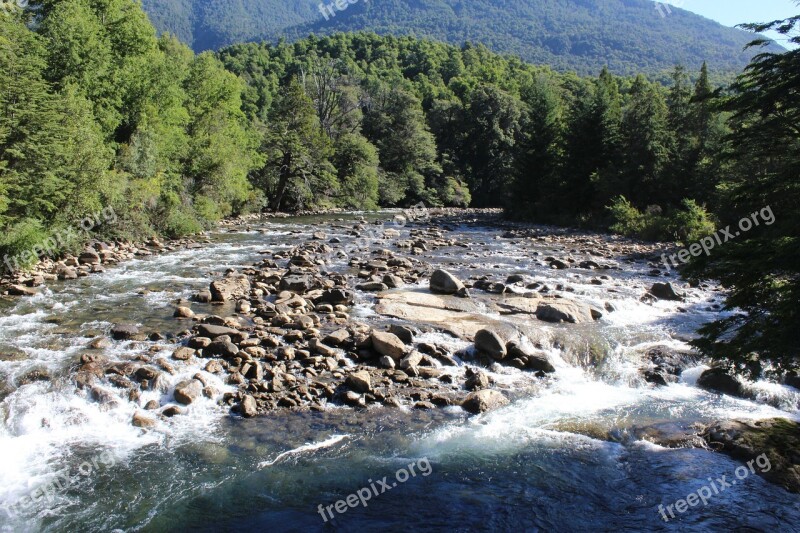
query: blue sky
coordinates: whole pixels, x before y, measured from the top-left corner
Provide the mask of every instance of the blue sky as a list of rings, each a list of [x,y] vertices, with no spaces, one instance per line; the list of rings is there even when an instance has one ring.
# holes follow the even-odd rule
[[[669,3],[717,21],[728,26],[734,26],[741,23],[752,22],[765,22],[777,19],[783,19],[800,14],[800,7],[793,0],[669,0]],[[785,42],[780,43],[786,47]],[[769,37],[776,37],[774,34]]]

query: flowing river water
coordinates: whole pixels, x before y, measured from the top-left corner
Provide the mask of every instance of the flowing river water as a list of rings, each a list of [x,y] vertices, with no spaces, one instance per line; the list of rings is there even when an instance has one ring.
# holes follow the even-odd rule
[[[595,530],[800,531],[799,498],[753,474],[667,523],[657,506],[671,504],[742,465],[724,455],[697,448],[664,448],[641,438],[634,428],[682,426],[729,418],[797,417],[800,396],[795,389],[768,383],[751,384],[759,402],[717,395],[694,386],[704,366],[685,370],[679,382],[656,388],[644,381],[639,371],[645,349],[659,344],[681,349],[699,325],[717,316],[722,294],[710,288],[687,289],[687,302],[642,303],[638,299],[653,282],[647,263],[609,259],[619,267],[605,285],[594,285],[571,269],[553,271],[533,254],[570,253],[526,239],[502,239],[503,228],[480,224],[461,224],[447,235],[470,245],[425,252],[421,259],[446,266],[463,278],[485,274],[502,281],[510,273],[524,273],[553,287],[562,285],[574,288],[570,296],[602,307],[608,301],[617,309],[589,326],[538,325],[555,341],[545,346],[557,370],[554,379],[540,380],[516,370],[493,368],[490,374],[514,392],[510,406],[475,417],[456,407],[426,411],[377,407],[361,410],[332,406],[322,412],[281,412],[246,420],[205,398],[193,403],[184,415],[162,420],[153,431],[134,427],[130,420],[138,406],[122,396],[101,404],[76,387],[69,373],[91,339],[107,333],[113,323],[137,323],[142,330],[173,334],[188,326],[172,318],[176,302],[195,293],[228,268],[242,268],[262,258],[259,252],[289,249],[319,230],[346,240],[356,215],[269,220],[246,229],[214,231],[205,246],[133,260],[77,281],[53,284],[31,299],[0,300],[0,502],[0,528],[4,531],[368,531],[433,530],[478,531]],[[426,458],[431,469],[325,522],[318,511],[352,493]],[[113,342],[104,354],[112,360],[134,360],[147,351],[163,351],[166,358],[175,347],[163,342]],[[371,295],[359,292],[353,318],[379,324]],[[171,386],[201,370],[201,365],[185,364],[169,377]],[[463,349],[467,343],[430,331],[422,339]],[[145,392],[140,402],[169,397],[171,392]],[[220,309],[192,303],[194,311],[221,314]],[[214,384],[221,391],[234,390],[221,381]],[[348,269],[343,259],[332,268]]]

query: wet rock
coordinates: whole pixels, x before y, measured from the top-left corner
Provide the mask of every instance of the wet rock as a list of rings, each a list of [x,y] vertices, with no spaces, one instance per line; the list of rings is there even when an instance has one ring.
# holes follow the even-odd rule
[[[726,372],[724,368],[712,368],[703,372],[697,381],[697,386],[704,389],[734,396],[741,397],[745,397],[745,391],[740,381]]]
[[[207,347],[203,349],[203,357],[214,357],[231,358],[236,356],[239,352],[239,348],[234,344],[230,342],[221,340],[210,343]]]
[[[195,379],[183,381],[177,384],[174,391],[175,400],[179,403],[184,405],[188,405],[192,403],[201,396],[203,387],[202,383]]]
[[[396,335],[387,332],[373,331],[371,338],[373,347],[379,354],[390,357],[396,361],[399,361],[406,354],[406,346]]]
[[[389,332],[397,336],[400,340],[406,344],[412,344],[414,339],[414,335],[415,333],[413,329],[407,326],[403,326],[395,324],[390,326]]]
[[[191,359],[195,355],[196,351],[191,348],[182,346],[176,349],[173,353],[172,358],[178,360],[183,361],[187,361]]]
[[[167,405],[162,409],[161,414],[166,417],[170,418],[176,416],[184,414],[184,410],[180,407],[176,405]]]
[[[88,346],[90,349],[99,350],[103,350],[108,348],[111,346],[111,342],[107,338],[103,337],[98,337],[90,342]]]
[[[524,363],[522,368],[536,372],[541,372],[545,374],[550,373],[554,373],[556,370],[549,359],[545,354],[532,353],[524,349],[517,343],[513,342],[508,344],[508,348],[509,358],[518,360]]]
[[[193,300],[199,303],[210,303],[213,299],[211,291],[207,290],[203,290],[193,295],[192,300]]]
[[[357,285],[356,289],[366,292],[382,292],[388,290],[388,286],[381,282],[368,282]]]
[[[391,274],[387,274],[382,278],[382,282],[389,288],[402,288],[405,284],[403,280],[398,276]]]
[[[466,371],[466,377],[465,386],[467,390],[474,391],[486,389],[490,388],[490,378],[483,372],[479,370],[474,370],[469,367]]]
[[[509,404],[509,400],[503,394],[498,391],[488,389],[484,389],[470,393],[462,404],[462,408],[468,412],[475,414],[479,414],[499,408]]]
[[[436,407],[432,402],[428,401],[419,401],[414,404],[413,408],[415,409],[424,410],[431,410],[436,408]]]
[[[396,365],[395,360],[388,356],[382,356],[379,360],[379,365],[381,368],[390,369],[394,369]]]
[[[110,331],[111,338],[115,340],[130,340],[134,338],[139,335],[139,329],[137,326],[129,324],[117,324],[112,327]]]
[[[20,285],[10,285],[7,290],[9,295],[14,296],[32,296],[36,295],[36,290]]]
[[[34,275],[25,281],[24,285],[27,287],[36,287],[44,285],[45,281],[44,276],[40,275]]]
[[[667,346],[656,346],[647,350],[645,354],[645,358],[650,365],[642,369],[642,374],[646,382],[652,383],[659,386],[663,386],[669,383],[677,382],[678,378],[686,367],[696,364],[698,360],[698,356],[690,352],[681,352]]]
[[[355,391],[349,391],[344,394],[343,399],[344,403],[352,407],[366,407],[366,402],[363,396]]]
[[[788,372],[784,378],[784,383],[789,386],[793,387],[800,390],[800,376],[795,372]]]
[[[220,280],[215,281],[210,284],[210,290],[212,297],[212,301],[225,302],[234,299],[246,298],[249,294],[251,289],[251,285],[248,277],[244,274],[232,273]]]
[[[312,289],[314,285],[314,280],[310,275],[304,274],[290,274],[283,277],[280,282],[280,290],[285,290],[300,294],[304,294]]]
[[[719,421],[708,425],[700,434],[711,449],[720,451],[738,460],[751,465],[755,473],[793,493],[800,493],[800,426],[797,422],[781,418],[754,421],[746,420]],[[746,465],[738,467],[750,470]]]
[[[573,301],[566,300],[558,301],[552,301],[539,303],[536,312],[537,318],[544,321],[553,323],[566,322],[574,324],[592,322],[595,320],[592,310],[588,305]]]
[[[198,324],[195,329],[201,337],[206,337],[212,339],[212,340],[222,336],[228,336],[233,342],[240,342],[248,338],[248,334],[232,328],[210,324]]]
[[[253,396],[249,395],[245,395],[242,400],[239,406],[239,411],[242,416],[246,418],[251,418],[257,416],[258,412],[257,402]]]
[[[684,299],[684,295],[677,292],[671,283],[654,283],[649,292],[649,294],[660,300],[681,301]]]
[[[324,342],[327,344],[335,346],[343,346],[350,340],[351,336],[349,331],[345,329],[341,329],[336,331],[335,331],[325,337]]]
[[[436,294],[466,296],[466,289],[463,283],[451,273],[445,270],[440,269],[433,272],[430,279],[430,291]]]
[[[134,427],[145,428],[152,428],[156,426],[157,422],[155,418],[141,411],[136,411],[133,416],[131,422]]]
[[[507,354],[506,344],[497,333],[486,329],[480,329],[475,336],[475,346],[477,350],[491,357],[496,360],[501,360],[505,358]]]
[[[350,374],[347,378],[345,384],[352,390],[358,393],[369,393],[372,389],[371,379],[370,375],[367,371],[363,370]]]
[[[333,305],[350,305],[354,303],[354,295],[352,291],[341,289],[328,289],[323,291],[318,300],[321,303],[325,303]]]
[[[405,356],[400,362],[399,367],[403,370],[407,371],[411,369],[414,369],[419,366],[423,359],[423,354],[415,350]]]
[[[195,317],[195,314],[189,307],[181,306],[176,309],[173,316],[176,318],[181,318],[190,319]]]

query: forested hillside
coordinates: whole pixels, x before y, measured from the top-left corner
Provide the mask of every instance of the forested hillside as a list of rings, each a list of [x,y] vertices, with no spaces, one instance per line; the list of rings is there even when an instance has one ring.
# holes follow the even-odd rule
[[[514,54],[529,62],[547,64],[559,71],[573,70],[581,74],[596,74],[606,64],[613,73],[629,75],[639,73],[658,76],[679,63],[697,69],[706,60],[714,76],[739,72],[753,55],[743,49],[750,38],[746,32],[727,27],[673,6],[662,18],[652,0],[471,0],[373,0],[348,3],[345,10],[324,16],[317,1],[305,0],[286,2],[271,0],[218,0],[214,2],[192,2],[188,0],[144,0],[144,5],[159,30],[173,32],[198,51],[249,41],[306,38],[310,33],[323,34],[345,31],[372,31],[384,35],[412,35],[460,45],[467,41],[484,44],[494,52]]]

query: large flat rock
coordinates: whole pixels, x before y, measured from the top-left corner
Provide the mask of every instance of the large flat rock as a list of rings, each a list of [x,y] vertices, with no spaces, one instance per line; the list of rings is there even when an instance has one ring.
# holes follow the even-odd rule
[[[451,296],[442,296],[425,293],[409,291],[400,291],[379,295],[375,311],[379,314],[413,322],[432,325],[455,336],[472,342],[476,333],[482,329],[491,329],[508,340],[512,339],[518,336],[515,328],[510,324],[481,314],[481,308],[475,301]]]

